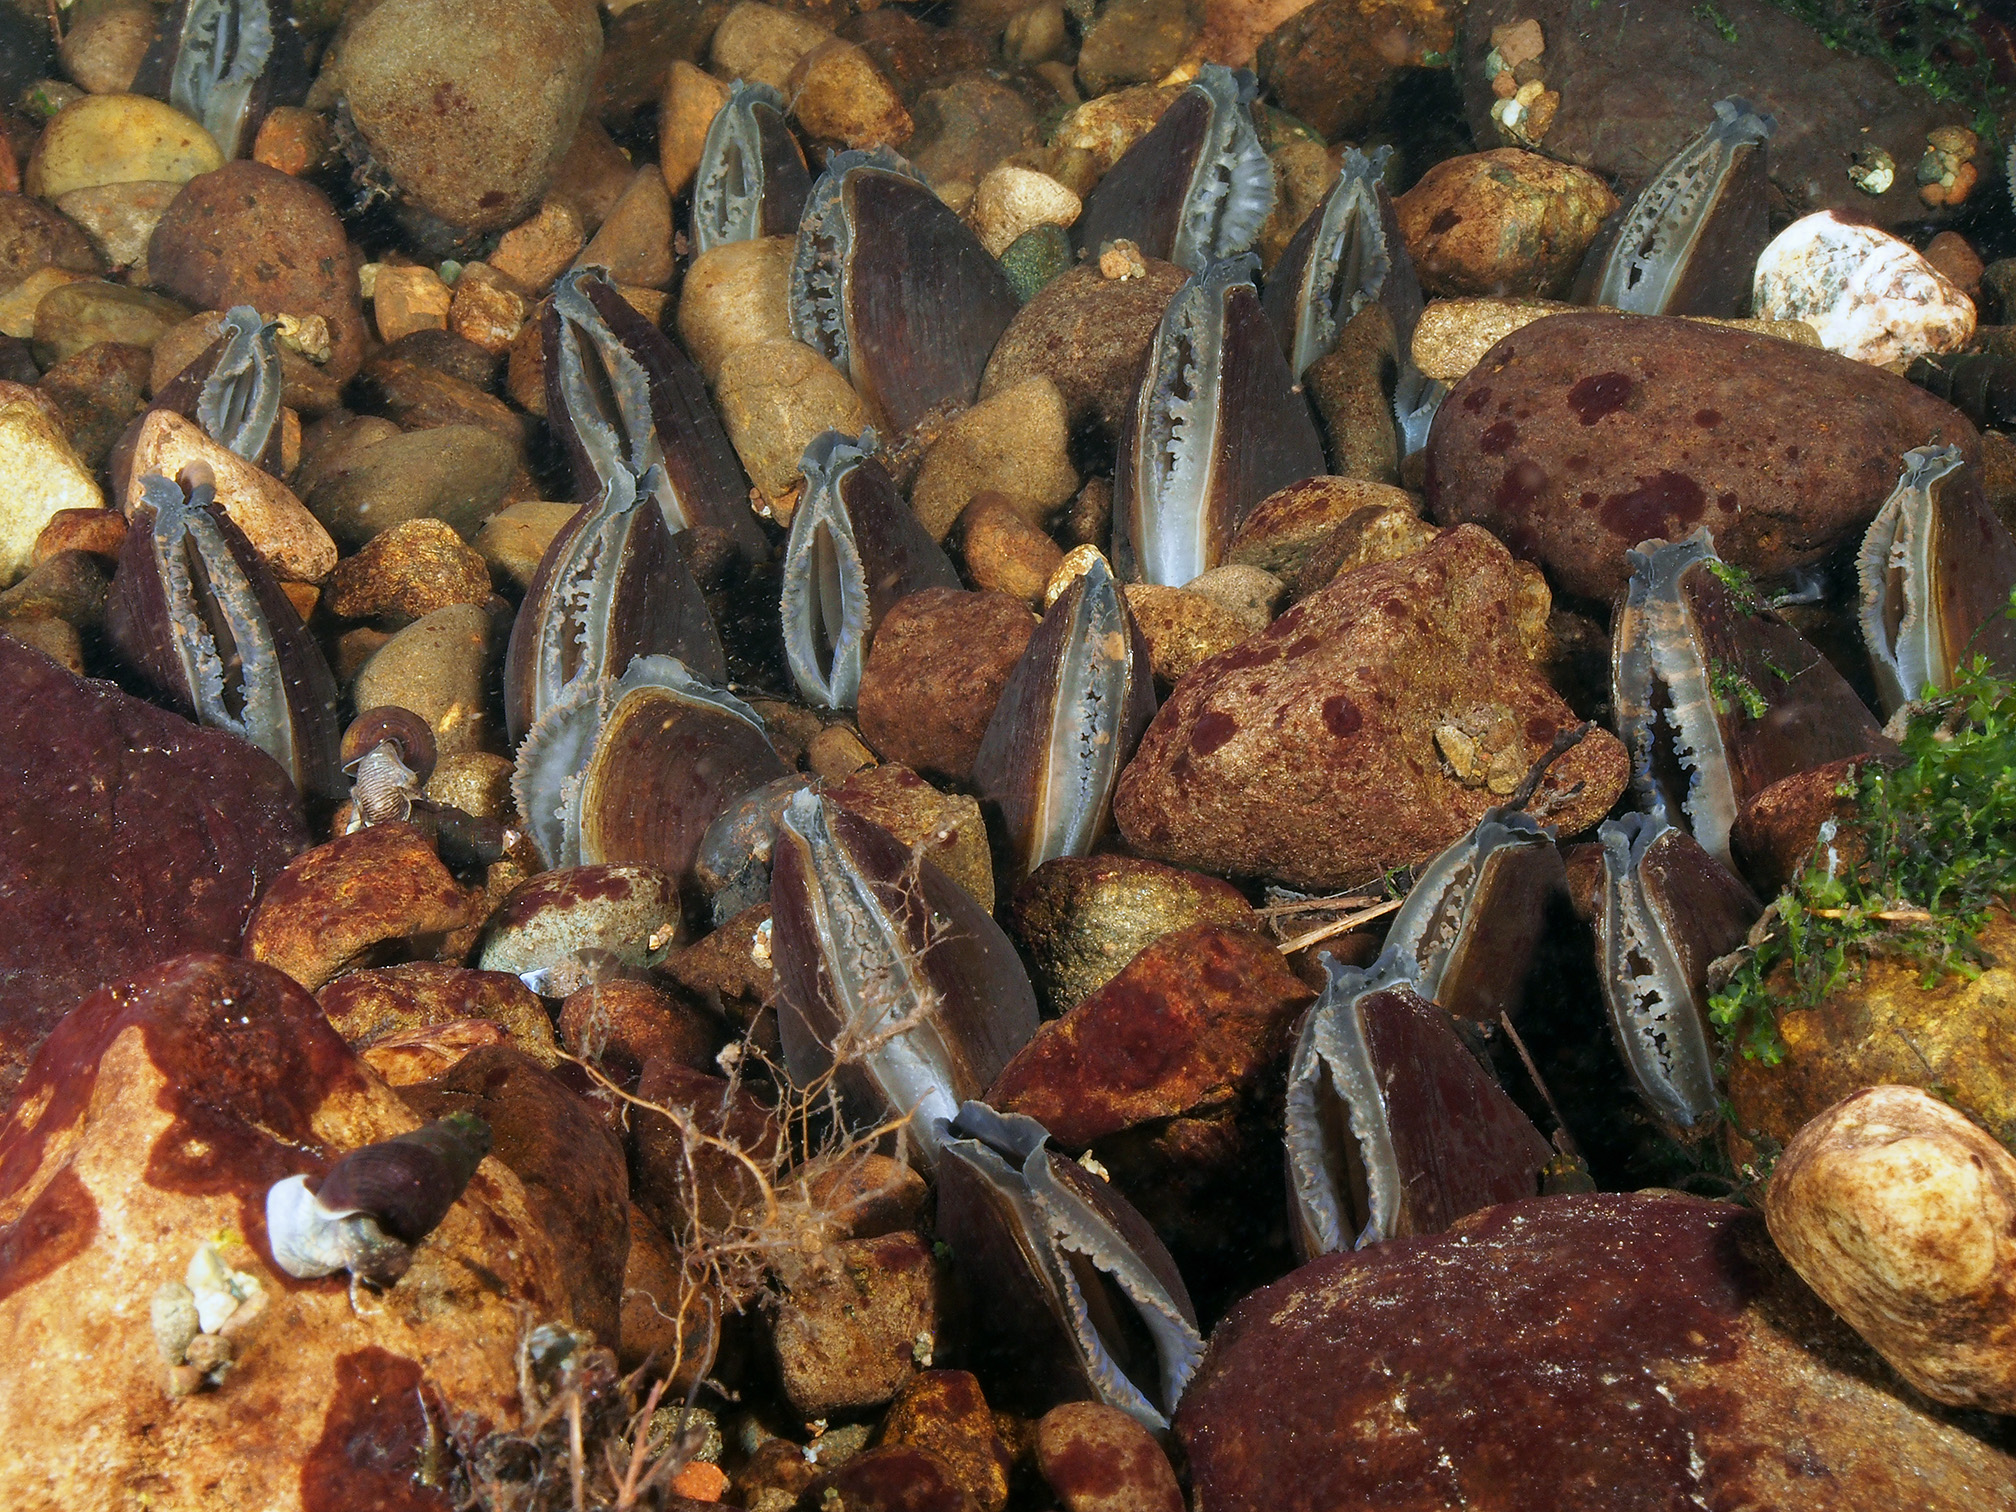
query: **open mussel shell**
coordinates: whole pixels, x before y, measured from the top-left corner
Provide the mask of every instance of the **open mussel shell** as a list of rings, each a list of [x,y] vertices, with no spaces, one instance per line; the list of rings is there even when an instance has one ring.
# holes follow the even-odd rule
[[[1895,749],[1845,679],[1811,644],[1757,599],[1741,577],[1716,558],[1706,527],[1681,542],[1646,541],[1627,554],[1633,573],[1613,625],[1613,695],[1620,731],[1632,751],[1640,803],[1660,802],[1720,863],[1729,864],[1731,829],[1745,802],[1784,777],[1848,756]]]
[[[780,602],[786,659],[801,695],[818,707],[845,708],[855,704],[874,626],[899,599],[927,588],[959,588],[957,571],[902,497],[889,473],[873,455],[873,432],[854,440],[829,430],[810,442],[800,464],[806,487],[793,518],[782,575]]]
[[[1858,558],[1861,630],[1885,713],[1950,686],[1956,672],[1978,655],[2003,676],[2016,672],[2016,622],[2007,617],[2011,587],[2016,587],[2016,540],[1986,505],[1977,479],[1954,446],[1917,448],[1907,453],[1901,478],[1865,534]]]
[[[1297,1246],[1305,1256],[1441,1231],[1463,1215],[1489,1205],[1534,1196],[1553,1149],[1465,1046],[1446,1011],[1424,998],[1413,981],[1413,960],[1401,950],[1389,948],[1371,969],[1360,971],[1325,955],[1326,987],[1303,1021],[1289,1071],[1285,1131]]]
[[[655,468],[640,480],[619,466],[598,498],[583,506],[551,541],[513,622],[505,669],[505,706],[509,736],[515,742],[576,686],[620,675],[637,656],[665,655],[678,659],[694,677],[715,684],[727,681],[725,654],[707,605],[688,567],[682,543],[667,528],[656,498],[662,479]]]
[[[1113,561],[1126,580],[1180,587],[1219,564],[1246,511],[1281,487],[1324,472],[1327,464],[1310,404],[1297,384],[1251,283],[1258,261],[1250,253],[1217,263],[1190,278],[1173,298],[1155,333],[1134,403],[1122,420],[1113,510]]]
[[[686,879],[706,828],[731,801],[787,772],[754,711],[730,694],[697,678],[672,657],[636,657],[621,678],[581,682],[544,713],[519,746],[513,778],[513,798],[539,853],[549,867],[635,862],[658,867],[675,878]]]
[[[1598,830],[1604,873],[1597,918],[1599,969],[1614,1038],[1642,1100],[1667,1130],[1680,1138],[1700,1137],[1719,1117],[1713,1047],[1706,1019],[1706,978],[1710,963],[1740,946],[1762,908],[1749,889],[1690,835],[1670,823],[1662,807],[1607,822]]]
[[[1016,1398],[1018,1407],[1037,1413],[1061,1400],[1093,1400],[1121,1409],[1152,1430],[1165,1430],[1204,1352],[1194,1309],[1175,1264],[1149,1225],[1107,1182],[1047,1148],[1048,1134],[1037,1120],[968,1101],[945,1126],[936,1224],[984,1337],[981,1365],[993,1378],[988,1392]]]
[[[908,1144],[927,1168],[937,1165],[942,1128],[963,1101],[978,1096],[1035,1032],[1039,1020],[1032,987],[1013,947],[989,914],[938,868],[873,824],[808,791],[799,791],[786,803],[771,862],[772,952],[781,998],[779,1025],[787,1072],[796,1084],[809,1087],[831,1072],[853,1123],[865,1127],[908,1118]]]
[[[693,255],[697,258],[720,244],[795,233],[812,184],[803,151],[785,119],[787,105],[782,93],[768,85],[737,80],[708,128],[693,187],[692,220]]]
[[[1502,1014],[1516,1022],[1555,912],[1568,895],[1566,873],[1551,828],[1542,827],[1524,813],[1494,808],[1470,831],[1423,868],[1388,930],[1384,947],[1404,954],[1419,993],[1454,1015],[1480,1025],[1495,1025]]]
[[[1088,196],[1072,234],[1077,249],[1096,258],[1104,244],[1120,238],[1134,242],[1146,257],[1167,261],[1194,273],[1250,249],[1273,208],[1276,194],[1273,171],[1255,131],[1250,108],[1259,88],[1253,73],[1206,62],[1188,88],[1163,113],[1153,128],[1125,152]]]
[[[282,435],[280,416],[284,384],[277,341],[277,323],[265,321],[252,306],[239,305],[226,312],[218,338],[154,396],[150,409],[169,409],[195,422],[210,438],[242,458],[277,475],[280,471]]]
[[[603,269],[570,269],[556,283],[541,325],[549,422],[567,451],[579,500],[595,499],[620,468],[640,478],[658,468],[654,493],[671,534],[697,528],[721,534],[745,562],[760,562],[767,548],[748,503],[748,484],[695,364],[668,337],[628,303]]]
[[[186,494],[180,485],[154,474],[143,480],[143,508],[136,510],[121,550],[107,613],[107,632],[122,658],[170,705],[202,724],[238,735],[273,756],[307,798],[333,801],[345,790],[338,759],[337,687],[321,652],[266,565],[204,484]]]
[[[1155,696],[1146,642],[1108,566],[1098,557],[1052,602],[1003,689],[976,756],[973,781],[988,802],[996,806],[1019,876],[1027,876],[1052,858],[1087,855],[1109,824],[1112,794],[1121,772],[1155,711]]]
[[[305,49],[287,0],[178,0],[161,15],[154,38],[134,77],[132,92],[160,98],[205,127],[227,160],[250,154],[260,124],[271,107],[299,102],[310,84]]]
[[[1262,304],[1297,377],[1319,358],[1334,349],[1343,328],[1370,303],[1385,304],[1393,318],[1402,354],[1408,351],[1423,303],[1419,282],[1398,228],[1396,213],[1383,179],[1392,149],[1383,145],[1368,154],[1351,147],[1345,152],[1340,172],[1318,211],[1304,219],[1266,281]]]
[[[491,1148],[491,1130],[481,1118],[457,1112],[412,1132],[354,1150],[338,1160],[311,1190],[307,1178],[295,1175],[269,1188],[266,1207],[269,1243],[276,1263],[290,1275],[306,1280],[347,1269],[361,1279],[382,1285],[395,1281],[410,1265],[413,1249],[444,1219]]]
[[[1699,315],[1731,317],[1743,314],[1751,291],[1755,263],[1769,241],[1766,145],[1776,123],[1743,99],[1729,98],[1715,103],[1715,120],[1662,166],[1632,204],[1615,218],[1614,236],[1599,235],[1578,279],[1577,300],[1646,315]]]
[[[790,318],[794,336],[830,359],[851,381],[879,425],[900,436],[936,408],[969,406],[975,399],[988,357],[1020,305],[1000,264],[910,166],[888,148],[836,153],[813,189],[800,222],[789,282]]]

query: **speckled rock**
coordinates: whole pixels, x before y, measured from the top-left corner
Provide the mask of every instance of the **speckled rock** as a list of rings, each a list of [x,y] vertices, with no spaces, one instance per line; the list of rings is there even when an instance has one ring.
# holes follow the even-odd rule
[[[793,1407],[810,1419],[838,1409],[875,1406],[888,1401],[917,1370],[920,1335],[935,1335],[939,1325],[939,1282],[931,1249],[914,1233],[902,1232],[834,1244],[789,1290],[778,1308],[772,1331],[782,1385]]]
[[[1601,224],[1618,206],[1618,199],[1597,175],[1528,152],[1508,148],[1448,159],[1434,166],[1394,204],[1399,225],[1426,292],[1447,295],[1564,296]]]
[[[70,219],[27,195],[16,194],[0,195],[0,287],[11,287],[42,267],[53,266],[88,275],[100,273],[102,265],[84,231]]]
[[[715,382],[729,353],[760,342],[791,340],[787,281],[796,238],[778,236],[719,244],[692,262],[682,283],[677,318],[679,339],[709,382]]]
[[[801,481],[798,466],[806,445],[826,429],[856,436],[869,423],[866,407],[844,375],[819,353],[797,341],[763,341],[729,352],[716,374],[716,397],[723,425],[753,485],[766,497],[780,522],[787,522]]]
[[[1298,573],[1321,542],[1356,511],[1370,504],[1414,510],[1414,498],[1401,489],[1360,479],[1336,477],[1317,477],[1296,482],[1258,502],[1247,514],[1226,550],[1226,563],[1256,566],[1286,578]]]
[[[783,8],[744,0],[730,8],[714,31],[710,52],[715,73],[724,78],[766,83],[780,90],[786,89],[796,62],[832,34],[829,28],[808,17]]]
[[[1352,573],[1279,617],[1265,632],[1194,670],[1162,705],[1118,785],[1113,812],[1123,835],[1143,854],[1208,871],[1269,876],[1307,890],[1341,889],[1371,881],[1396,865],[1418,865],[1473,825],[1494,799],[1488,787],[1444,766],[1435,735],[1444,726],[1502,735],[1530,764],[1575,717],[1527,661],[1513,628],[1511,600],[1517,580],[1509,553],[1484,531],[1458,529],[1414,555]],[[1629,762],[1620,742],[1598,730],[1552,766],[1534,797],[1533,812],[1571,836],[1600,819],[1624,788]]]
[[[517,1351],[525,1318],[569,1322],[568,1281],[522,1182],[498,1160],[487,1159],[382,1304],[354,1308],[347,1275],[297,1282],[274,1265],[265,1220],[266,1189],[293,1173],[317,1177],[343,1152],[413,1130],[421,1121],[354,1057],[306,994],[275,971],[247,962],[194,954],[89,997],[51,1038],[25,1086],[26,1099],[0,1136],[0,1198],[9,1214],[0,1303],[9,1337],[40,1360],[90,1359],[90,1370],[16,1372],[0,1385],[0,1480],[22,1512],[104,1505],[107,1483],[147,1485],[154,1506],[179,1512],[318,1512],[331,1507],[391,1506],[445,1512],[452,1501],[415,1480],[415,1467],[445,1413],[507,1431],[521,1421]],[[265,1308],[235,1328],[234,1360],[220,1387],[172,1401],[147,1302],[161,1283],[180,1281],[205,1242],[258,1286]]]
[[[58,1018],[93,989],[188,950],[234,951],[258,895],[309,838],[298,800],[279,765],[232,735],[206,730],[100,682],[83,682],[16,641],[0,641],[0,686],[11,708],[36,710],[36,717],[0,723],[0,831],[11,838],[0,850],[0,885],[15,924],[0,937],[0,1099],[9,1096],[29,1058]],[[128,823],[126,805],[138,803],[151,820],[145,826]]]
[[[127,92],[155,34],[158,15],[145,0],[84,0],[73,9],[59,50],[66,74],[93,95]]]
[[[801,57],[793,67],[785,90],[793,115],[808,136],[859,149],[883,145],[899,150],[910,141],[916,127],[899,94],[863,49],[838,37],[828,37]]]
[[[1428,509],[1439,523],[1482,523],[1569,593],[1607,601],[1628,581],[1624,551],[1649,538],[1677,539],[1706,524],[1723,559],[1764,575],[1814,563],[1862,531],[1896,483],[1898,459],[1910,446],[1957,443],[1971,465],[1979,454],[1978,435],[1959,412],[1894,375],[1812,348],[1696,322],[1621,315],[1573,314],[1539,320],[1506,337],[1450,392],[1430,433],[1424,488]]]
[[[863,737],[886,759],[956,781],[966,782],[993,709],[1038,622],[1025,606],[1006,594],[930,588],[899,601],[879,623],[862,678],[857,713]]]
[[[917,848],[991,913],[995,890],[986,827],[977,801],[967,795],[942,793],[905,766],[889,763],[857,771],[825,794],[839,806],[883,828],[909,848]]]
[[[451,604],[485,605],[491,594],[489,571],[483,558],[442,521],[425,517],[405,521],[375,536],[336,567],[327,585],[327,606],[332,613],[345,618],[389,618],[396,624],[419,619]]]
[[[1046,376],[1038,375],[993,390],[943,429],[927,451],[911,492],[912,508],[934,539],[942,541],[970,502],[983,491],[1004,495],[1031,523],[1039,524],[1076,493],[1079,478],[1070,458],[1070,427],[1065,400],[1058,385]]]
[[[1453,49],[1463,9],[1444,0],[1318,0],[1287,18],[1258,45],[1256,63],[1262,82],[1283,107],[1327,138],[1356,137],[1380,116],[1406,68],[1423,66],[1431,55],[1445,55]]]
[[[1767,1506],[1789,1512],[1883,1512],[1900,1505],[1954,1512],[2016,1497],[2016,1458],[1930,1411],[1778,1259],[1754,1212],[1677,1196],[1589,1194],[1502,1205],[1461,1220],[1449,1233],[1326,1256],[1241,1302],[1218,1328],[1176,1424],[1201,1504],[1228,1512],[1306,1512],[1369,1501],[1403,1512],[1445,1508],[1459,1494],[1478,1504],[1543,1504],[1567,1512],[1625,1507]],[[1342,1373],[1331,1367],[1346,1347],[1364,1367]],[[1406,1382],[1404,1410],[1394,1407],[1395,1381]]]
[[[1753,289],[1754,314],[1767,319],[1804,321],[1814,327],[1826,349],[1867,363],[1888,364],[1964,348],[1976,329],[1973,302],[1911,245],[1869,226],[1845,223],[1827,211],[1794,222],[1769,244],[1757,261]]]
[[[333,979],[316,992],[317,1003],[348,1045],[361,1052],[392,1035],[469,1018],[495,1022],[521,1052],[547,1066],[558,1064],[558,1055],[552,1024],[543,1005],[516,977],[500,972],[471,970],[445,963],[413,962],[406,964],[353,971]]]
[[[145,406],[150,363],[148,351],[116,341],[94,342],[50,367],[37,391],[54,406],[79,458],[95,471],[108,465],[115,443]]]
[[[969,72],[920,93],[915,106],[917,132],[906,153],[948,205],[966,211],[979,182],[1009,155],[1036,147],[1036,113],[1027,94],[981,72]]]
[[[472,538],[503,497],[516,466],[512,445],[494,432],[477,426],[453,425],[390,435],[345,453],[340,464],[320,471],[305,501],[344,549],[356,549],[380,532],[408,520],[430,517],[444,522],[465,539]]]
[[[414,207],[452,226],[480,232],[510,226],[534,209],[573,139],[601,50],[601,30],[595,8],[572,0],[503,0],[484,9],[480,26],[457,0],[388,0],[356,15],[341,34],[317,94],[340,95],[370,152]]]
[[[1208,659],[1229,650],[1266,628],[1271,618],[1264,610],[1243,612],[1226,607],[1209,596],[1183,588],[1149,584],[1127,584],[1124,591],[1130,609],[1148,647],[1152,670],[1160,685],[1171,686]]]
[[[1181,61],[1198,31],[1198,22],[1186,0],[1111,0],[1084,29],[1077,62],[1077,74],[1082,91],[1089,97],[1105,94],[1119,86],[1158,82]]]
[[[1119,1409],[1096,1403],[1066,1403],[1047,1412],[1036,1426],[1036,1459],[1044,1479],[1067,1512],[1183,1512],[1182,1492],[1164,1451],[1147,1429]]]
[[[926,1370],[910,1380],[892,1404],[878,1435],[881,1445],[904,1445],[932,1453],[945,1465],[953,1482],[970,1497],[981,1512],[1002,1512],[1009,1498],[1012,1458],[1001,1438],[977,1379],[964,1370]]]

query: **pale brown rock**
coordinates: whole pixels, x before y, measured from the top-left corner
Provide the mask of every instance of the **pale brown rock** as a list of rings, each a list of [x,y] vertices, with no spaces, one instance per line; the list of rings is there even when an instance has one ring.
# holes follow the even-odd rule
[[[284,580],[313,583],[323,580],[336,565],[337,549],[329,533],[281,481],[211,440],[196,425],[170,410],[155,410],[148,415],[134,444],[131,478],[123,505],[129,516],[141,500],[143,479],[152,473],[172,479],[192,463],[209,467],[214,478],[218,500],[253,545]]]
[[[825,794],[835,803],[886,830],[906,846],[917,848],[989,911],[993,908],[994,884],[986,828],[978,802],[968,795],[943,793],[907,768],[890,762],[855,773]]]
[[[532,303],[527,290],[489,265],[480,261],[466,264],[454,287],[447,318],[447,330],[494,354],[504,354],[528,322]]]
[[[832,35],[829,29],[804,16],[752,0],[744,0],[729,10],[714,31],[710,57],[717,77],[766,83],[781,90],[788,90],[792,72],[799,60]]]
[[[710,249],[690,265],[681,287],[677,318],[679,338],[710,384],[716,382],[729,354],[760,342],[792,341],[787,284],[796,238],[779,236],[724,243]]]
[[[453,294],[432,267],[414,265],[400,266],[387,264],[378,266],[372,297],[373,316],[381,340],[390,343],[416,330],[445,330]]]
[[[1163,686],[1172,685],[1207,659],[1233,647],[1266,628],[1271,618],[1264,611],[1239,613],[1205,595],[1182,588],[1148,584],[1128,584],[1124,589],[1129,607],[1148,645],[1152,670]]]
[[[0,333],[23,340],[33,336],[36,312],[45,296],[54,290],[65,285],[90,279],[91,275],[55,266],[43,266],[32,272],[0,296]]]
[[[86,95],[67,106],[45,127],[23,174],[23,187],[31,196],[52,201],[71,190],[113,183],[140,181],[184,181],[222,166],[223,158],[203,126],[158,100],[131,94]]]
[[[1443,161],[1394,203],[1399,225],[1424,287],[1431,294],[1559,297],[1566,293],[1584,255],[1606,217],[1619,206],[1616,195],[1593,173],[1510,147]]]
[[[860,46],[831,36],[796,60],[785,91],[795,117],[808,136],[862,148],[880,145],[900,148],[910,140],[916,125],[897,92]]]
[[[397,632],[357,674],[351,697],[362,709],[390,704],[410,709],[427,720],[434,734],[438,752],[443,755],[485,749],[496,737],[489,705],[489,665],[496,643],[494,628],[485,608],[457,603],[438,610]]]
[[[66,74],[91,94],[113,94],[127,92],[154,36],[158,15],[147,0],[85,0],[73,7],[59,52]]]
[[[543,291],[571,264],[585,242],[586,234],[579,214],[572,205],[556,197],[549,197],[532,216],[505,233],[487,261],[494,269],[536,294]]]
[[[1082,208],[1081,197],[1050,175],[1006,162],[989,171],[979,182],[965,216],[984,247],[997,259],[1019,236],[1044,225],[1067,227],[1075,222]]]
[[[1007,497],[1027,521],[1039,525],[1074,495],[1079,479],[1069,455],[1070,427],[1064,398],[1057,384],[1040,375],[994,391],[945,427],[928,449],[912,490],[911,506],[934,540],[943,540],[959,516],[977,495],[991,490]]]
[[[26,396],[0,404],[0,465],[12,483],[0,496],[0,587],[12,586],[28,569],[36,541],[46,525],[60,510],[103,508],[104,499],[93,476],[77,456],[64,433],[41,404]]]
[[[690,186],[700,159],[708,129],[728,95],[728,85],[682,59],[675,59],[666,74],[659,109],[659,167],[667,189],[674,196],[684,193]]]
[[[373,537],[358,552],[340,562],[327,583],[329,611],[343,618],[389,617],[396,622],[419,619],[451,604],[485,604],[491,593],[489,573],[483,558],[444,523],[427,517],[406,521]]]
[[[472,544],[490,568],[523,590],[528,587],[546,550],[559,531],[579,510],[578,504],[529,500],[508,505],[487,519]]]
[[[672,207],[662,176],[648,166],[638,169],[598,230],[579,255],[576,266],[605,268],[613,280],[624,285],[662,290],[669,287],[674,277]]]
[[[1298,574],[1325,537],[1367,505],[1380,505],[1415,512],[1414,498],[1399,488],[1363,479],[1326,476],[1300,480],[1268,496],[1247,512],[1226,551],[1226,563],[1256,566],[1286,578]]]
[[[869,422],[864,404],[845,376],[819,353],[797,341],[764,341],[731,352],[722,363],[716,378],[716,395],[723,425],[753,485],[765,498],[780,524],[788,523],[800,481],[798,466],[806,445],[826,429],[856,436]]]
[[[81,188],[65,193],[57,202],[61,211],[83,229],[105,264],[112,269],[134,269],[137,281],[146,281],[146,256],[149,241],[160,218],[182,187],[174,182],[143,181]]]
[[[1063,552],[1049,536],[1026,519],[1006,496],[991,491],[978,494],[961,514],[959,521],[963,560],[976,589],[1006,593],[1033,607],[1042,603],[1045,587],[1063,559]]]

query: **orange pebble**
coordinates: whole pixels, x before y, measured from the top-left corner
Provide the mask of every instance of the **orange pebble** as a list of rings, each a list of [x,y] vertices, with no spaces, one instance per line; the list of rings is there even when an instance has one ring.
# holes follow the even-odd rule
[[[702,1461],[692,1461],[670,1480],[668,1488],[673,1495],[697,1501],[719,1502],[728,1484],[728,1477],[717,1465]]]

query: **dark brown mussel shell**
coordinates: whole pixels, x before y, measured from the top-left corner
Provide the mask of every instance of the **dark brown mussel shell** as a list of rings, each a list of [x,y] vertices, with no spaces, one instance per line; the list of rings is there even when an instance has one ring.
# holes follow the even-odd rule
[[[1762,907],[1746,886],[1685,831],[1670,824],[1662,806],[1652,811],[1605,822],[1599,831],[1604,876],[1597,918],[1599,969],[1614,1038],[1642,1101],[1669,1132],[1682,1139],[1698,1138],[1712,1128],[1719,1115],[1714,1049],[1706,1017],[1708,965],[1741,945]]]
[[[1297,1247],[1304,1256],[1441,1231],[1467,1212],[1537,1195],[1540,1174],[1554,1154],[1549,1144],[1466,1047],[1447,1014],[1415,989],[1412,958],[1390,948],[1369,971],[1323,957],[1327,983],[1300,1030],[1289,1074],[1285,1131]]]
[[[1179,587],[1221,563],[1226,547],[1249,509],[1284,486],[1325,472],[1327,464],[1313,414],[1278,343],[1251,282],[1258,260],[1246,253],[1191,276],[1172,300],[1155,333],[1133,405],[1122,420],[1113,506],[1113,562],[1123,579]]]
[[[1020,876],[1026,877],[1052,858],[1088,855],[1110,822],[1111,798],[1119,776],[1155,711],[1155,697],[1146,642],[1105,560],[1095,557],[1087,569],[1052,602],[1001,692],[975,760],[974,782],[987,801],[996,807]]]
[[[299,27],[286,0],[178,0],[161,15],[154,39],[134,76],[132,92],[163,100],[204,127],[227,160],[249,156],[261,122],[272,107],[300,102],[311,81]]]
[[[182,486],[153,474],[143,480],[143,507],[135,511],[119,557],[107,613],[107,631],[121,658],[168,704],[199,723],[239,735],[274,757],[306,798],[332,801],[344,791],[338,759],[337,687],[323,655],[262,559],[203,484],[185,494]]]
[[[1166,1428],[1204,1352],[1195,1312],[1175,1263],[1148,1223],[1106,1181],[1047,1149],[1048,1134],[1037,1120],[968,1101],[947,1124],[938,1187],[936,1231],[951,1251],[953,1273],[969,1301],[980,1344],[978,1364],[990,1393],[1033,1415],[1061,1401],[1090,1400],[1118,1408],[1156,1432]]]
[[[280,417],[284,384],[276,335],[278,324],[265,321],[253,307],[240,305],[226,312],[218,338],[155,395],[149,409],[169,409],[195,422],[212,440],[276,476],[280,473],[282,436]]]
[[[908,164],[887,148],[836,153],[813,189],[800,222],[789,283],[791,326],[796,337],[828,357],[851,381],[880,425],[901,436],[933,410],[973,403],[989,356],[1019,306],[1013,287],[999,264]]]
[[[636,657],[621,678],[583,681],[544,713],[519,746],[513,780],[514,799],[535,844],[549,868],[608,863],[636,863],[658,867],[683,883],[688,879],[703,833],[724,808],[745,793],[787,773],[755,712],[726,691],[697,678],[672,657]]]
[[[1759,600],[1740,574],[1719,561],[1705,527],[1681,542],[1647,541],[1627,553],[1633,573],[1613,625],[1613,696],[1619,728],[1634,757],[1634,782],[1644,807],[1658,801],[1720,862],[1730,863],[1730,831],[1746,801],[1786,776],[1845,757],[1895,749],[1847,682],[1817,650]]]
[[[639,477],[660,468],[655,493],[669,531],[702,530],[720,535],[746,563],[763,559],[767,548],[748,503],[748,482],[706,391],[704,378],[684,352],[627,302],[602,269],[568,270],[556,283],[541,326],[549,423],[567,451],[579,500],[597,498],[619,467]]]
[[[872,430],[856,440],[828,430],[810,442],[799,465],[806,485],[793,519],[781,579],[780,604],[785,655],[800,694],[817,707],[845,708],[854,706],[875,625],[898,600],[927,588],[959,588],[958,573],[900,494],[888,472],[875,457]]]
[[[1715,120],[1662,166],[1632,204],[1613,217],[1614,234],[1600,234],[1578,277],[1576,301],[1647,315],[1738,316],[1747,310],[1756,260],[1770,240],[1766,145],[1776,123],[1742,99],[1730,98],[1715,102]]]
[[[804,154],[785,117],[787,105],[782,93],[768,85],[737,80],[711,123],[704,142],[692,193],[692,240],[695,259],[720,244],[795,233],[812,185]]]
[[[619,676],[636,656],[671,655],[703,682],[727,682],[725,653],[705,601],[688,568],[681,537],[671,534],[655,501],[661,476],[654,468],[641,481],[619,466],[598,498],[583,506],[551,541],[514,620],[505,664],[505,707],[509,737],[514,743],[577,685]]]
[[[1188,88],[1163,113],[1153,128],[1130,147],[1088,196],[1072,234],[1079,253],[1096,257],[1107,243],[1121,238],[1135,243],[1145,257],[1167,261],[1195,274],[1252,246],[1272,210],[1276,193],[1272,168],[1256,134],[1250,108],[1259,87],[1253,73],[1206,62]]]
[[[1955,446],[1917,448],[1907,453],[1900,480],[1868,529],[1859,554],[1860,624],[1885,712],[1950,687],[1957,672],[1978,656],[2003,677],[2016,673],[2016,622],[2009,619],[2011,589],[2016,587],[2016,539],[1987,506],[1978,480]]]
[[[799,791],[787,802],[772,854],[772,952],[781,998],[779,1025],[787,1072],[799,1086],[812,1086],[831,1073],[851,1122],[866,1128],[907,1119],[907,1144],[927,1168],[937,1165],[943,1125],[964,1101],[982,1092],[1038,1028],[1033,989],[1013,947],[989,914],[944,873],[878,827],[810,791]]]

